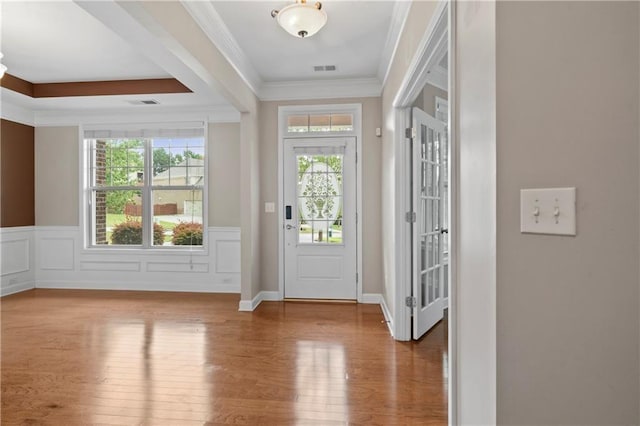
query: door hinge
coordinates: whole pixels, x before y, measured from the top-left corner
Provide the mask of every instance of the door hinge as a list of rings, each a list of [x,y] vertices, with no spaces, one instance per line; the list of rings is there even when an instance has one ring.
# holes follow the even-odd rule
[[[410,308],[414,308],[417,306],[417,302],[416,297],[410,296],[409,296],[405,298],[405,302],[406,306]]]
[[[416,216],[416,212],[406,212],[405,217],[406,222],[411,223],[415,223],[417,219]]]
[[[405,131],[405,137],[409,139],[413,139],[416,138],[417,134],[417,133],[416,129],[412,127],[413,128],[406,128]]]

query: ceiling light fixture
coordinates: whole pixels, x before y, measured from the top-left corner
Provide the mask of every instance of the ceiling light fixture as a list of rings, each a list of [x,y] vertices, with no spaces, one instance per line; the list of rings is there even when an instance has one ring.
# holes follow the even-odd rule
[[[308,4],[306,0],[296,0],[296,2],[285,7],[279,11],[274,9],[271,13],[271,16],[277,19],[278,24],[286,31],[290,34],[297,37],[302,38],[310,37],[319,31],[327,23],[327,15],[322,9],[322,5],[319,1],[314,4]]]
[[[7,70],[7,68],[4,64],[0,63],[0,79],[2,78]],[[0,61],[3,57],[3,55],[0,51]]]

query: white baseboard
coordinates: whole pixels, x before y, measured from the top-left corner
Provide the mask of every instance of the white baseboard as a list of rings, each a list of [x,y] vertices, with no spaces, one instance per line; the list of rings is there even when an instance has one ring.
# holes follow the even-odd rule
[[[361,298],[360,303],[365,304],[380,304],[382,299],[382,295],[378,293],[363,293]]]
[[[278,291],[261,291],[251,300],[241,300],[239,303],[239,311],[247,312],[251,312],[256,309],[259,304],[263,301],[280,301],[281,299]]]
[[[380,300],[380,304],[384,317],[390,333],[393,338],[394,336],[394,329],[393,318],[386,303],[386,301],[382,295],[381,294]]]
[[[391,315],[383,295],[378,293],[363,293],[360,303],[367,304],[379,304],[383,313],[385,320],[390,332],[391,336],[393,336],[393,319]]]
[[[35,288],[35,282],[23,282],[17,284],[6,287],[0,288],[0,297],[2,297],[33,289]]]

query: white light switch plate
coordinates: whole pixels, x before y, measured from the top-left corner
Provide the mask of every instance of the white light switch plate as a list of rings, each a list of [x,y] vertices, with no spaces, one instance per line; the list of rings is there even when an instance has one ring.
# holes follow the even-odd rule
[[[576,235],[576,187],[566,188],[521,189],[521,233],[527,233],[549,234],[564,235]]]
[[[274,213],[275,211],[275,203],[273,202],[265,202],[265,212],[268,213]]]

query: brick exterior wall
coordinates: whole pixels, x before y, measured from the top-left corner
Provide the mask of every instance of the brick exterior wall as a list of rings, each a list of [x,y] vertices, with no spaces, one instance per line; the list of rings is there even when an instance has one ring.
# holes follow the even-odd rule
[[[103,192],[97,191],[95,198],[95,245],[101,245],[108,244],[106,229],[106,192],[102,191]],[[106,142],[98,140],[96,141],[95,164],[95,169],[96,187],[106,183]]]

